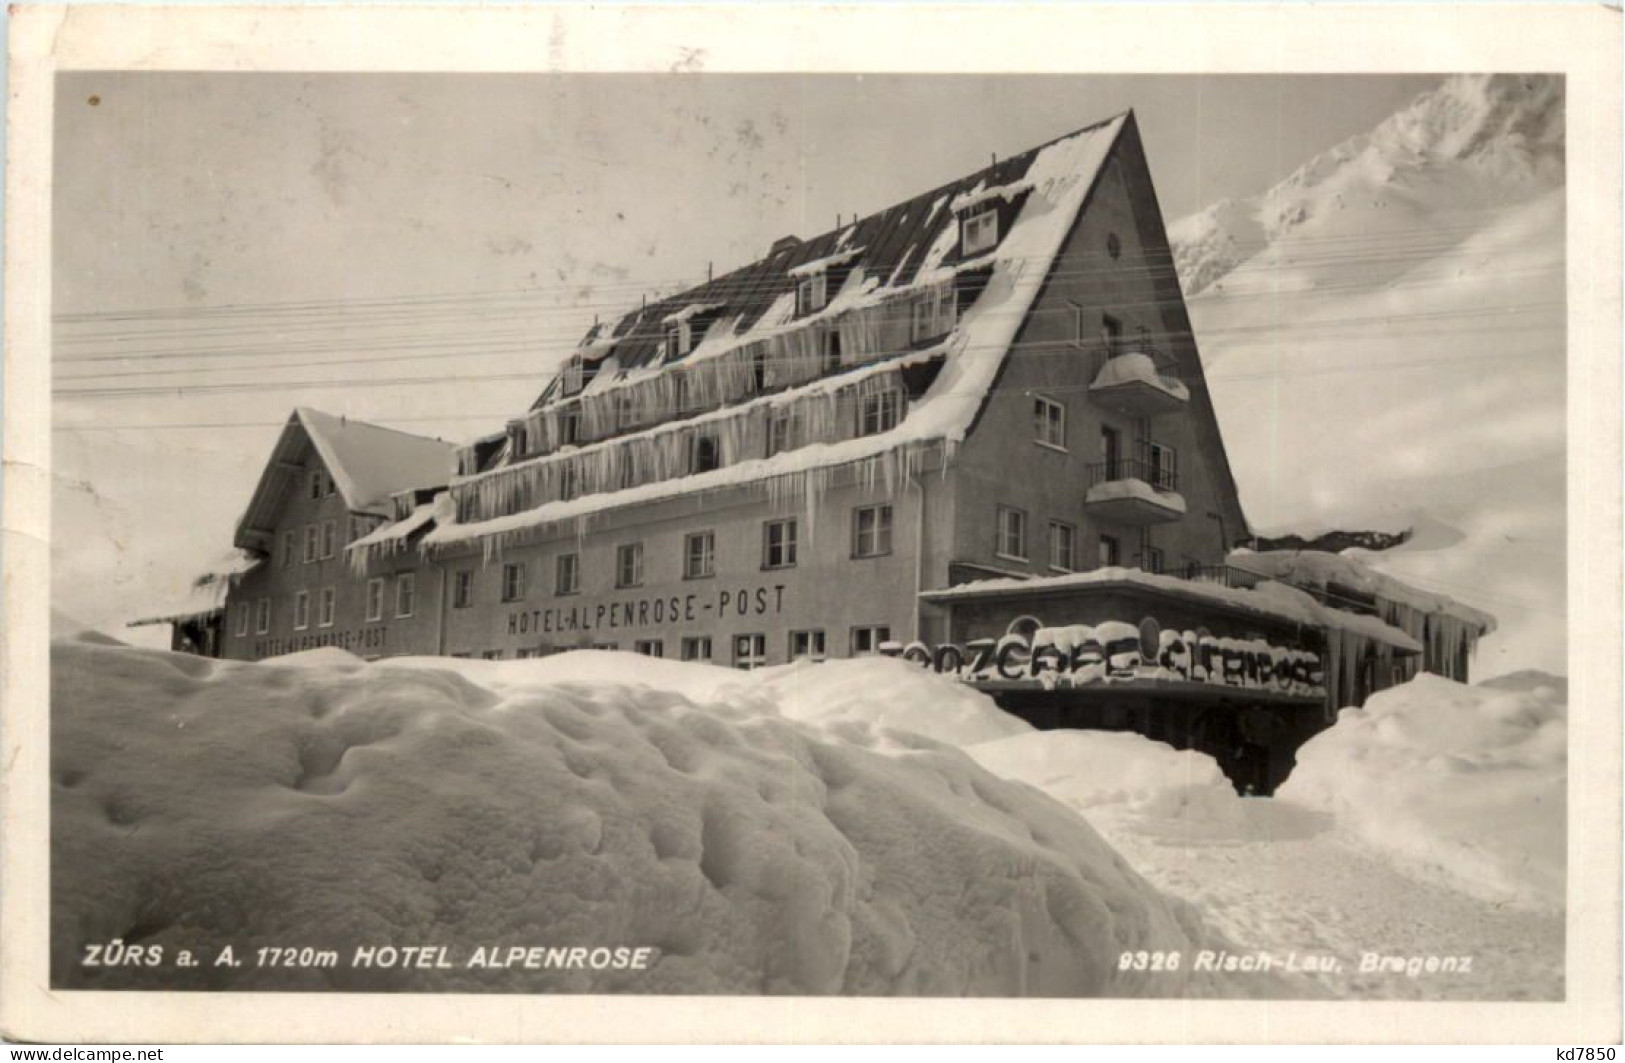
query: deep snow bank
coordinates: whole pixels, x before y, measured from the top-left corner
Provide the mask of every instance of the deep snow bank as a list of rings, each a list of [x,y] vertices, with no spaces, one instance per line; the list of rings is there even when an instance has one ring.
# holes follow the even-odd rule
[[[561,990],[567,991],[1113,995],[1270,992],[1261,978],[1226,987],[1181,976],[1118,973],[1117,956],[1128,948],[1191,948],[1201,931],[1187,907],[1164,901],[1078,816],[1040,794],[990,776],[957,751],[905,733],[869,729],[862,744],[780,717],[751,696],[703,703],[647,684],[546,680],[543,665],[370,665],[329,650],[262,664],[238,664],[133,648],[62,642],[53,647],[53,978],[58,985]],[[474,947],[522,945],[654,946],[660,958],[646,973],[468,969]],[[80,967],[84,944],[113,941],[197,950],[200,969]],[[357,946],[448,945],[452,970],[355,970],[349,960]],[[267,970],[253,966],[259,946],[336,948],[344,960],[332,970]],[[233,970],[212,964],[227,943],[246,964]]]
[[[1328,811],[1368,844],[1399,854],[1412,866],[1482,898],[1546,910],[1562,908],[1565,888],[1567,708],[1552,687],[1513,691],[1471,686],[1424,674],[1413,681],[1373,696],[1362,709],[1344,708],[1335,726],[1310,741],[1298,752],[1296,768],[1277,794],[1278,799]]]
[[[1240,799],[1212,756],[1190,750],[1182,751],[1137,734],[1073,730],[1026,733],[967,747],[965,752],[993,774],[1027,783],[1081,812],[1105,805],[1127,805],[1164,816],[1206,820],[1235,820]]]

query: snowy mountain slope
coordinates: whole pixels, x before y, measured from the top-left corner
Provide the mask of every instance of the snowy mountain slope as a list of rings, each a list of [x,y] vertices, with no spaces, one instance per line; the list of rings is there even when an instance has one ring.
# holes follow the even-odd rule
[[[1313,161],[1260,200],[1267,246],[1189,299],[1192,319],[1249,522],[1275,531],[1413,527],[1412,541],[1374,558],[1379,567],[1497,614],[1502,628],[1480,648],[1479,674],[1529,667],[1564,673],[1564,488],[1566,433],[1566,310],[1560,86],[1533,79],[1455,78],[1370,134]]]
[[[1272,290],[1284,283],[1310,285],[1357,278],[1373,284],[1460,241],[1496,210],[1563,186],[1563,80],[1534,75],[1455,76],[1372,130],[1324,152],[1267,191],[1245,199],[1223,201],[1169,226],[1176,264],[1187,294],[1196,295],[1220,283],[1233,290]]]

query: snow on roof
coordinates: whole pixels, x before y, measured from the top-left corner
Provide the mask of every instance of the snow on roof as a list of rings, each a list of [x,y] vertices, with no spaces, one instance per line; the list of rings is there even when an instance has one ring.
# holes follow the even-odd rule
[[[1348,555],[1306,550],[1255,551],[1241,548],[1232,552],[1226,561],[1238,568],[1290,584],[1324,589],[1334,584],[1428,613],[1447,615],[1476,626],[1486,633],[1495,631],[1496,617],[1457,602],[1448,596],[1415,588]]]
[[[951,447],[962,441],[997,377],[1016,332],[1027,315],[1108,154],[1125,125],[1127,116],[1120,116],[1016,157],[1033,191],[995,251],[976,260],[990,271],[985,288],[941,345],[910,356],[945,354],[943,367],[922,396],[910,403],[902,423],[888,432],[834,443],[816,444],[694,475],[547,503],[526,511],[474,523],[441,523],[423,539],[425,545],[442,545],[514,533],[621,506],[702,490],[796,475],[941,443]],[[801,327],[897,295],[898,274],[885,286],[867,270],[871,262],[890,263],[875,252],[864,252],[841,288],[820,313],[793,320],[794,294],[786,290],[773,296],[773,308],[786,316],[782,324],[764,325],[766,310],[740,330],[705,337],[706,354],[732,350],[776,330]],[[949,213],[919,269],[901,285],[906,290],[942,282],[958,269],[941,261],[957,242],[957,229]],[[796,389],[787,395],[804,395],[820,386],[846,386],[858,377],[844,373]],[[831,242],[818,238],[763,261],[772,262]],[[703,415],[652,429],[677,430],[704,421]],[[714,410],[712,416],[735,417],[741,405]],[[896,360],[877,363],[875,369],[896,368]],[[919,239],[906,248],[892,248],[905,258]],[[686,304],[715,284],[683,298]],[[875,240],[864,239],[863,248],[876,248]],[[960,357],[968,349],[979,356]],[[785,282],[782,264],[776,274]],[[737,325],[749,316],[742,310]]]
[[[1033,188],[1033,183],[1029,178],[987,187],[960,194],[954,197],[950,205],[951,211],[956,214],[963,212],[995,199],[1008,201]]]
[[[1095,171],[1126,122],[1126,114],[1084,128],[1048,144],[1012,156],[993,165],[857,221],[800,242],[782,244],[760,260],[630,312],[592,336],[592,343],[613,346],[623,372],[654,362],[664,339],[662,321],[690,304],[721,303],[738,310],[737,343],[758,340],[757,322],[788,293],[794,310],[795,271],[856,249],[849,261],[868,274],[873,288],[907,288],[921,279],[922,271],[942,265],[959,242],[956,215],[942,209],[954,196],[982,187],[1005,188],[1023,184],[1042,192],[1046,181],[1055,186],[1063,163],[1079,167],[1077,205],[1093,181]],[[1069,179],[1064,188],[1051,187],[1048,207],[1022,210],[1029,230],[1073,187]],[[546,390],[534,406],[554,399]],[[1058,224],[1069,225],[1071,214]],[[1036,172],[1045,159],[1045,172]],[[694,358],[693,352],[676,361]]]
[[[861,247],[844,249],[830,255],[804,263],[787,271],[790,277],[800,279],[824,272],[833,267],[845,264],[862,254],[865,249]]]
[[[180,623],[205,617],[224,609],[228,590],[241,576],[263,563],[263,559],[245,550],[234,548],[219,556],[209,570],[195,578],[187,589],[162,606],[160,614],[131,620],[127,626],[131,627],[169,623]]]
[[[934,602],[1006,597],[1014,593],[1054,591],[1119,583],[1130,583],[1190,598],[1224,604],[1235,608],[1294,623],[1342,630],[1386,644],[1403,652],[1422,653],[1423,646],[1416,639],[1378,619],[1325,606],[1305,592],[1282,583],[1263,583],[1247,590],[1118,567],[1105,567],[1089,571],[1029,579],[1007,578],[978,581],[944,589],[921,592],[921,597]]]
[[[345,546],[346,552],[384,545],[396,546],[403,545],[413,533],[427,526],[435,519],[441,499],[449,499],[449,495],[443,492],[436,495],[432,502],[418,504],[407,517],[394,523],[382,525]]]
[[[706,472],[672,479],[652,481],[631,488],[587,494],[570,499],[553,501],[509,515],[472,523],[461,523],[451,519],[441,520],[423,539],[424,546],[444,546],[541,527],[623,506],[661,500],[698,491],[723,489],[864,461],[923,442],[907,420],[888,432],[829,443],[814,443],[765,458],[742,461]],[[778,405],[815,391],[842,389],[871,376],[928,361],[943,354],[943,346],[925,349],[823,379],[787,394],[769,395],[647,430],[649,434],[676,432],[733,418],[751,407]],[[622,437],[546,455],[508,468],[575,457],[624,442]]]
[[[667,325],[678,324],[687,321],[696,316],[724,308],[725,304],[720,302],[695,302],[682,307],[676,311],[665,316],[661,319],[663,324]]]
[[[349,419],[337,417],[301,406],[295,412],[351,510],[388,513],[390,497],[402,490],[445,485],[455,470],[455,446],[449,443]]]

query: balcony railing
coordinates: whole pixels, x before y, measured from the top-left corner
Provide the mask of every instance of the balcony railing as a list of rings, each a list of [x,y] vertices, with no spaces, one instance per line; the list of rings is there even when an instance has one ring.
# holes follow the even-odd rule
[[[1178,479],[1176,470],[1142,460],[1122,458],[1089,464],[1085,468],[1086,488],[1103,483],[1126,480],[1139,480],[1159,491],[1174,492],[1178,490]]]
[[[1235,589],[1249,589],[1267,581],[1268,577],[1226,564],[1202,565],[1194,563],[1169,570],[1166,574],[1192,582],[1213,584]]]

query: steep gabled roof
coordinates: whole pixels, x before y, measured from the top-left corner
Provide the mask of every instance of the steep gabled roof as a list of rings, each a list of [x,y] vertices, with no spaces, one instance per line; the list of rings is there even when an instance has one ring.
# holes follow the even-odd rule
[[[302,407],[296,408],[285,426],[236,531],[235,546],[260,550],[269,549],[268,535],[291,478],[300,471],[309,450],[314,450],[331,476],[349,511],[390,517],[392,494],[409,489],[443,486],[455,470],[455,447],[451,444]]]
[[[961,263],[957,211],[978,200],[1012,199],[1030,190],[1030,172],[1041,155],[1061,145],[1115,140],[1128,115],[1120,115],[1084,127],[846,225],[798,242],[783,240],[766,257],[700,285],[631,311],[607,327],[595,325],[582,342],[583,358],[611,375],[694,359],[696,352],[659,360],[667,321],[701,306],[718,315],[716,327],[741,342],[752,333],[784,322],[794,305],[794,291],[799,276],[824,264],[841,275],[859,269],[868,282],[864,294],[877,298],[910,287],[928,273]],[[533,408],[551,400],[558,392],[553,382],[535,402]],[[715,351],[719,345],[709,335],[704,348]]]
[[[927,448],[963,442],[1105,164],[1133,117],[1127,113],[1082,129],[836,231],[778,251],[756,264],[628,315],[610,327],[589,332],[587,356],[602,367],[584,391],[602,401],[611,388],[637,386],[643,377],[725,354],[847,314],[880,309],[891,300],[952,283],[964,272],[983,274],[978,294],[946,336],[924,349],[912,349],[787,390],[792,397],[838,388],[874,371],[898,368],[909,359],[936,357],[942,365],[921,396],[910,401],[899,425],[875,434],[812,444],[690,475],[649,481],[630,488],[579,494],[498,516],[439,524],[422,541],[430,548],[475,540],[507,542],[544,527],[614,507],[748,483],[805,481],[832,468],[865,462],[910,461]],[[1007,205],[997,246],[966,261],[959,261],[960,227],[952,202],[985,194]],[[596,458],[609,447],[673,431],[668,424],[521,460],[509,468],[482,466],[476,475],[533,475],[545,467]],[[720,304],[726,307],[692,352],[679,359],[660,358],[666,320],[692,307]],[[822,260],[838,261],[843,279],[830,282],[827,306],[794,319],[794,267]],[[749,402],[712,410],[687,421],[750,413]],[[537,403],[552,404],[558,378]],[[767,394],[751,402],[781,401]]]

